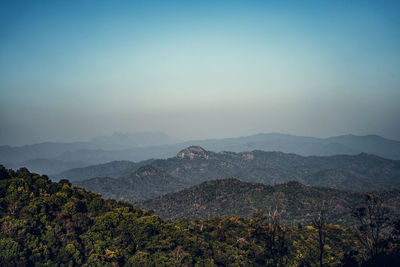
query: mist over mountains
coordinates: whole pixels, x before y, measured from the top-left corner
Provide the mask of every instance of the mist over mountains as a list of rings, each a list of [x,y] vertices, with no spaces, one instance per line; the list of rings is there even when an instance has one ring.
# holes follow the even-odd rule
[[[126,134],[116,133],[110,136],[101,136],[87,142],[61,143],[43,143],[18,147],[0,146],[0,161],[6,166],[12,168],[27,167],[33,171],[44,174],[56,174],[74,168],[85,167],[91,165],[124,160],[137,162],[153,158],[167,158],[175,156],[177,152],[189,146],[196,145],[215,152],[225,151],[240,152],[256,150],[271,151],[279,151],[287,153],[293,153],[304,156],[326,156],[340,154],[355,155],[363,152],[391,159],[400,159],[400,142],[375,135],[358,136],[354,135],[348,135],[326,138],[305,137],[274,133],[253,135],[244,137],[217,139],[198,140],[179,142],[174,138],[162,133],[138,133]]]
[[[158,132],[146,132],[124,133],[115,132],[111,135],[102,135],[94,138],[90,142],[98,146],[99,149],[114,150],[143,147],[165,145],[178,143],[179,139],[170,136],[164,133]]]

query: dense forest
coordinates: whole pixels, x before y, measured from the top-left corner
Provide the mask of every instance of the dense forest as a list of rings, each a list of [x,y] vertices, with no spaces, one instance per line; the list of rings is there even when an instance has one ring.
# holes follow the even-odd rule
[[[271,186],[259,183],[250,183],[231,178],[208,181],[188,188],[136,204],[136,206],[149,210],[154,210],[156,214],[163,218],[174,220],[185,218],[192,219],[198,219],[226,215],[237,215],[243,217],[250,217],[255,209],[270,210],[282,210],[281,222],[286,225],[310,224],[319,211],[315,207],[323,202],[326,210],[326,219],[331,223],[343,226],[351,226],[358,223],[357,219],[352,214],[354,208],[362,205],[364,198],[363,193],[345,191],[332,188],[308,186],[295,181]],[[376,191],[373,194],[385,199],[385,205],[391,212],[390,216],[400,216],[400,189]]]
[[[182,219],[174,222],[162,219],[152,212],[135,208],[130,204],[113,200],[103,200],[99,194],[72,187],[68,180],[61,180],[57,183],[50,181],[47,176],[30,173],[27,169],[9,170],[0,165],[0,266],[196,266],[371,266],[395,266],[400,264],[400,221],[389,216],[382,198],[366,193],[364,201],[359,207],[354,207],[354,215],[360,222],[357,228],[347,228],[332,224],[325,218],[326,211],[323,202],[316,207],[317,212],[310,225],[284,226],[280,223],[281,211],[277,210],[266,211],[256,210],[251,218],[241,218],[234,215],[195,220]]]

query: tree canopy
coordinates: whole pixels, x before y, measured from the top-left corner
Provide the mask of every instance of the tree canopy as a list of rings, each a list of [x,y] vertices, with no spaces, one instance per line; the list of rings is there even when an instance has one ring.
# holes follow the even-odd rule
[[[279,211],[269,212],[257,211],[252,218],[242,218],[235,216],[224,216],[198,220],[181,219],[175,222],[163,220],[151,211],[135,208],[130,204],[113,200],[105,200],[99,195],[71,185],[70,181],[51,182],[48,177],[32,173],[25,169],[15,171],[6,169],[0,164],[0,266],[189,266],[319,266],[319,233],[317,227],[299,225],[294,227],[282,226],[279,222]],[[334,225],[327,223],[323,228],[324,233],[323,266],[338,266],[352,261],[358,264],[368,262],[369,258],[364,258],[367,249],[359,239],[364,233],[357,230]],[[379,255],[392,255],[392,261],[396,260],[399,245],[398,238],[399,227],[394,227],[387,240],[390,250],[379,249]]]

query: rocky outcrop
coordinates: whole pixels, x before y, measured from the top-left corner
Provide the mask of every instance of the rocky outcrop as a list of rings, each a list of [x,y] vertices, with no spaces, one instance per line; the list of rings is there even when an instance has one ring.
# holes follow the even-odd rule
[[[178,153],[176,157],[180,159],[191,159],[189,160],[198,159],[209,159],[211,153],[207,151],[201,147],[197,146],[191,146],[187,148],[182,150]]]

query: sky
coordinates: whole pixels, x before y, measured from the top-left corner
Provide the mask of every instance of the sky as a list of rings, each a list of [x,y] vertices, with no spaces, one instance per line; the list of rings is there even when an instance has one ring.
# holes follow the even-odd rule
[[[0,6],[0,145],[19,145],[50,141],[72,141],[87,140],[95,136],[117,132],[159,131],[183,139],[197,139],[230,137],[273,132],[307,136],[326,137],[345,134],[376,134],[400,141],[400,1],[217,1],[138,1],[34,1],[2,0]]]

